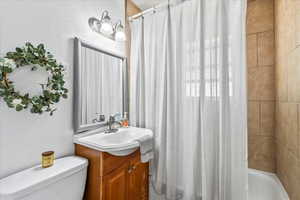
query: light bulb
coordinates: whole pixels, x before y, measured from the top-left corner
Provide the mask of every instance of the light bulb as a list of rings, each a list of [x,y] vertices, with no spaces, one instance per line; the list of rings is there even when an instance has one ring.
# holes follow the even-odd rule
[[[102,22],[100,29],[100,32],[106,35],[110,35],[113,34],[114,30],[113,29],[113,25],[112,27],[111,23],[107,22]]]
[[[115,34],[115,40],[118,41],[125,41],[126,40],[126,36],[124,32],[125,31],[117,31]]]
[[[115,28],[115,34],[114,36],[116,41],[124,41],[126,40],[126,36],[124,30],[124,28],[121,22],[121,20],[120,20],[116,23]]]

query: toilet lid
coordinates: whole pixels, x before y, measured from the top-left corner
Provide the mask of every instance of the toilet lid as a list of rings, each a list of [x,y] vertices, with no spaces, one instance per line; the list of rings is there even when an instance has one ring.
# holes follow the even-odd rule
[[[3,200],[10,199],[15,199],[29,194],[36,190],[37,190],[57,181],[80,171],[86,168],[88,164],[87,159],[75,156],[63,157],[65,158],[56,159],[53,166],[48,168],[43,168],[39,165],[25,170],[7,177],[0,180],[0,200],[5,199]]]

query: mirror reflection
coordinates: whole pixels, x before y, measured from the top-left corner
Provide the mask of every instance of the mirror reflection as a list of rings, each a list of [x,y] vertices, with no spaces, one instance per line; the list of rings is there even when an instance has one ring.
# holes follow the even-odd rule
[[[123,84],[124,62],[125,59],[99,49],[87,44],[80,42],[78,48],[78,56],[80,57],[78,65],[79,70],[78,71],[78,89],[77,104],[77,130],[87,130],[96,125],[103,124],[110,118],[108,117],[117,113],[123,114],[123,95],[124,88]]]

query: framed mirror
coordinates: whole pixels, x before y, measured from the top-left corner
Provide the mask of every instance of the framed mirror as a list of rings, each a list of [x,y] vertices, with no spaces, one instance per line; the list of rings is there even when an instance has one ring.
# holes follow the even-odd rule
[[[105,126],[109,116],[118,113],[128,112],[128,93],[126,57],[110,51],[101,48],[75,37],[75,43],[74,47],[75,51],[74,56],[74,63],[75,67],[74,74],[74,122],[75,132],[79,133],[84,131],[91,130]]]

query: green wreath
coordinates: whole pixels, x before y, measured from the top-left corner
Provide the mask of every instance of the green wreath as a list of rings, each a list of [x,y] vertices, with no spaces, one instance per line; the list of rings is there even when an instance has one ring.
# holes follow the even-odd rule
[[[32,114],[33,113],[41,114],[44,112],[49,112],[51,116],[56,109],[53,105],[59,102],[61,98],[67,98],[68,89],[64,87],[65,82],[64,79],[64,66],[60,64],[56,61],[51,53],[46,51],[44,45],[40,44],[35,47],[30,43],[26,43],[24,47],[20,48],[18,47],[15,52],[8,52],[4,58],[0,58],[0,95],[6,103],[8,107],[13,108],[17,111],[20,111],[29,107]],[[8,79],[8,74],[12,73],[16,68],[17,68],[29,65],[32,66],[31,70],[34,71],[39,67],[43,68],[50,73],[50,76],[45,84],[40,84],[42,91],[42,95],[31,96],[27,93],[24,95],[20,94],[20,92],[16,91],[13,82]]]

